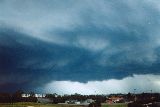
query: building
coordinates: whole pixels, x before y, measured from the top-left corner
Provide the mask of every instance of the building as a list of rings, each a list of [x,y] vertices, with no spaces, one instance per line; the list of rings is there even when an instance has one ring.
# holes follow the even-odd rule
[[[95,102],[95,101],[91,99],[88,99],[84,101],[73,100],[69,100],[65,101],[64,105],[65,104],[70,104],[83,105],[89,105],[91,103]],[[61,102],[60,104],[62,104]]]
[[[46,97],[46,94],[33,94],[35,95],[27,94],[22,94],[21,96],[25,98],[33,96],[34,97],[38,98],[42,98]]]
[[[124,98],[120,96],[112,96],[108,98],[107,97],[106,103],[110,104],[115,103],[119,103],[124,102]]]
[[[21,96],[25,98],[32,96],[29,94],[22,94]]]
[[[39,98],[43,98],[46,97],[46,94],[35,94],[35,97]]]
[[[95,100],[91,99],[87,99],[81,103],[87,105],[94,102],[95,102]]]
[[[80,101],[74,100],[68,100],[64,102],[67,104],[80,104]]]

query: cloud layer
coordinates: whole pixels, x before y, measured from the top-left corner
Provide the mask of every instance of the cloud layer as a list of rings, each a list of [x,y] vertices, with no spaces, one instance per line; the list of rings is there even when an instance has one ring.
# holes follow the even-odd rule
[[[151,90],[154,92],[159,92],[160,81],[159,80],[160,76],[158,75],[135,75],[132,77],[127,77],[121,80],[111,79],[112,80],[96,81],[90,81],[86,83],[75,82],[69,81],[54,81],[50,83],[48,83],[45,87],[45,88],[39,90],[43,90],[44,92],[53,93],[55,92],[59,94],[72,94],[76,93],[88,95],[93,94],[102,94],[119,93],[127,93],[129,92],[134,93],[151,92]],[[134,84],[133,82],[134,80]],[[134,90],[135,89],[137,90]]]
[[[9,1],[5,0],[1,0],[0,3],[0,74],[0,86],[0,90],[4,90],[9,89],[14,86],[12,89],[22,88],[27,89],[31,89],[35,87],[44,86],[52,81],[67,81],[65,80],[82,82],[108,80],[113,78],[118,80],[132,76],[136,74],[142,75],[147,74],[154,74],[159,75],[160,73],[159,69],[160,61],[160,34],[159,30],[160,24],[160,8],[158,1],[144,0],[126,0],[103,0],[99,1],[95,0],[87,0],[83,1],[79,0],[76,1],[72,0],[65,1],[51,0],[42,1],[44,0],[28,0],[24,1],[16,0]]]

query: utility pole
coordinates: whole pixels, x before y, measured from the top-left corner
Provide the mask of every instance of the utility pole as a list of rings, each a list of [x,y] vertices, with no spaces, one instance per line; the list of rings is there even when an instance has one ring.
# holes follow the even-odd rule
[[[137,98],[136,97],[136,89],[134,89],[134,98],[135,96],[134,100],[136,103]]]
[[[151,99],[153,99],[152,90],[150,90],[151,92]]]

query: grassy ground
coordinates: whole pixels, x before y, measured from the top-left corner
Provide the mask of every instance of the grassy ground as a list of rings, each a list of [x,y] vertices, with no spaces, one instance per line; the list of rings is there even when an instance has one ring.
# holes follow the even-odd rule
[[[47,104],[33,103],[17,103],[11,104],[7,103],[5,105],[4,103],[2,104],[1,102],[0,107],[83,107],[81,106],[70,105],[66,105],[52,104]]]
[[[102,107],[127,107],[127,104],[123,103],[118,103],[114,104],[102,104]]]
[[[72,105],[65,105],[51,104],[46,104],[32,103],[16,103],[12,104],[0,104],[0,107],[82,107],[84,106]],[[123,104],[111,104],[113,105],[107,104],[102,104],[102,107],[127,107],[127,104],[121,103]]]

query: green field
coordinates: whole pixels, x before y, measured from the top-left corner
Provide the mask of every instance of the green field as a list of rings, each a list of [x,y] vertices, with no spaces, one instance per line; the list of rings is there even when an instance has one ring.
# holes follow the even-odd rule
[[[46,104],[32,103],[18,103],[10,104],[6,103],[8,104],[0,104],[0,107],[82,107],[84,106],[76,105],[65,105],[51,104]],[[127,107],[127,104],[121,103],[123,104],[111,104],[113,105],[106,104],[102,104],[102,107]]]
[[[102,104],[102,107],[127,107],[127,104],[123,103],[117,103],[113,104]]]
[[[70,105],[66,105],[52,104],[47,104],[33,103],[20,103],[8,104],[10,103],[2,104],[1,102],[0,107],[83,107],[81,106]]]

